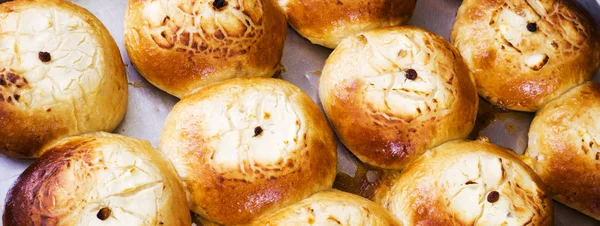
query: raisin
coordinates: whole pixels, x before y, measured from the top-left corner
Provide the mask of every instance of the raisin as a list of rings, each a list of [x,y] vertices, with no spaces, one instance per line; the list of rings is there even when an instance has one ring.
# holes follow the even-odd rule
[[[51,59],[51,57],[50,53],[46,52],[39,52],[38,55],[39,59],[43,62],[49,62]]]

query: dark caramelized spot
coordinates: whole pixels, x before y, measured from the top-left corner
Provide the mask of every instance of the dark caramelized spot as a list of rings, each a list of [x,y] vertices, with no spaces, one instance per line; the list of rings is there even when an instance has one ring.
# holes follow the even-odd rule
[[[466,185],[477,184],[477,182],[471,181],[468,181],[465,183]]]
[[[527,30],[531,32],[533,32],[537,31],[537,25],[538,24],[534,23],[531,22],[527,24]]]
[[[13,73],[8,73],[7,76],[8,81],[14,84],[14,82],[15,84],[18,78],[18,76]]]
[[[406,78],[410,80],[415,80],[417,78],[418,74],[414,69],[408,69],[405,74]]]
[[[19,101],[20,97],[20,95],[16,94],[14,94],[13,97],[16,101]]]
[[[228,4],[227,3],[225,0],[214,0],[213,5],[216,9],[220,9]]]
[[[51,59],[51,57],[50,53],[46,52],[39,52],[38,55],[39,59],[43,62],[49,62]]]
[[[490,191],[492,192],[488,193],[487,200],[488,202],[493,203],[497,202],[499,199],[499,193],[496,191]]]
[[[263,131],[263,129],[259,126],[257,126],[254,130],[254,137],[259,136]]]
[[[98,213],[97,214],[97,218],[103,221],[109,218],[111,214],[112,211],[107,207],[103,207],[105,208],[100,209]]]

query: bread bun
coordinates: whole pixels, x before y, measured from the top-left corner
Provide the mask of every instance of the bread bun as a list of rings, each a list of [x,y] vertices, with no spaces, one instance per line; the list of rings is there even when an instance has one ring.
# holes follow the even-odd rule
[[[399,25],[406,23],[411,17],[415,8],[416,0],[306,0],[278,0],[280,4],[286,13],[289,24],[301,35],[308,39],[313,43],[330,48],[335,48],[344,38],[356,35],[361,32],[383,27]]]
[[[466,137],[474,126],[478,104],[478,98],[474,83],[467,67],[458,53],[449,43],[439,36],[416,27],[389,27],[368,32],[346,39],[336,48],[327,60],[320,80],[319,95],[326,113],[341,141],[363,162],[384,168],[401,169],[409,162],[415,159],[428,149],[436,146],[446,141]]]
[[[39,157],[44,146],[67,136],[98,131],[111,131],[121,122],[127,107],[127,80],[124,67],[119,50],[115,42],[101,22],[88,11],[68,1],[56,0],[30,0],[26,1],[11,1],[0,4],[0,154],[16,157]]]
[[[451,36],[452,41],[462,54],[474,75],[480,95],[495,105],[512,110],[527,111],[536,111],[551,100],[556,98],[570,89],[592,78],[600,63],[600,46],[597,32],[592,23],[574,2],[566,0],[507,0],[503,1],[491,0],[464,0],[458,11],[456,20]]]
[[[594,218],[600,220],[600,181],[600,125],[598,121],[600,117],[600,86],[590,82],[579,86],[569,91],[559,98],[548,103],[543,109],[538,112],[531,125],[529,133],[529,142],[525,157],[529,158],[528,162],[555,195],[555,199]]]
[[[374,198],[376,202],[381,204],[396,216],[406,225],[552,225],[553,221],[552,203],[539,178],[531,169],[508,150],[483,141],[468,141],[460,140],[448,142],[428,152],[404,170],[400,176],[392,177],[376,190]]]
[[[142,76],[159,88],[175,96],[180,97],[200,87],[235,77],[256,76],[271,77],[279,68],[287,31],[284,14],[274,0],[130,0],[125,19],[125,45],[131,61]]]
[[[173,109],[168,116],[163,129],[158,148],[172,160],[188,192],[188,200],[192,210],[208,220],[224,224],[243,224],[301,200],[318,191],[331,188],[336,175],[336,143],[332,132],[318,106],[304,93],[297,87],[285,81],[271,78],[239,78],[204,87],[195,93],[183,98]]]
[[[381,206],[371,201],[356,195],[335,190],[330,190],[318,193],[291,206],[284,208],[269,216],[256,221],[251,224],[258,226],[268,225],[275,226],[279,225],[283,226],[294,225],[330,225],[353,226],[377,225],[386,226],[401,226],[402,224],[386,210]]]
[[[64,225],[163,225],[190,226],[191,220],[183,188],[172,165],[157,151],[152,148],[149,142],[106,133],[96,133],[66,138],[49,147],[47,152],[18,178],[6,197],[6,206],[3,218],[3,226]]]

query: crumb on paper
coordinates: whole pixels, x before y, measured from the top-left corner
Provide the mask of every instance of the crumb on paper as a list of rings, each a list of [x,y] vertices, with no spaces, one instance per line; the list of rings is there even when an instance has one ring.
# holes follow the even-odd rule
[[[516,135],[516,130],[513,124],[508,122],[507,122],[505,126],[506,131],[512,135]]]
[[[321,76],[322,72],[321,70],[316,70],[314,71],[308,73],[310,74],[318,76]]]
[[[141,82],[128,82],[128,86],[129,85],[135,88],[150,88],[152,87],[148,86]]]

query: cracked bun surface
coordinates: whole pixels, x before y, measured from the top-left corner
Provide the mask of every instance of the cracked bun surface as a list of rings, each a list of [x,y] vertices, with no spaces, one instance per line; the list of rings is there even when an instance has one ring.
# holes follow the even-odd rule
[[[317,0],[277,0],[286,13],[289,24],[301,35],[316,44],[334,49],[344,38],[356,35],[361,32],[383,27],[401,25],[407,22],[411,17],[414,11],[416,4],[416,0]]]
[[[59,0],[22,0],[0,3],[0,154],[16,157],[39,157],[43,148],[49,144],[67,136],[99,131],[112,131],[121,121],[125,113],[127,105],[127,81],[124,65],[117,45],[102,23],[88,11],[70,2]]]
[[[582,212],[583,213],[600,220],[600,160],[600,114],[600,86],[589,82],[575,88],[547,104],[543,109],[538,112],[531,125],[529,132],[529,144],[525,155],[526,161],[538,174],[553,193],[556,200]]]
[[[573,1],[563,0],[465,0],[459,9],[451,37],[453,43],[459,50],[475,76],[479,94],[493,104],[507,109],[532,112],[538,110],[551,100],[556,98],[570,89],[592,78],[600,63],[600,40],[592,22]]]
[[[217,84],[207,86],[184,98],[173,108],[166,120],[159,143],[159,149],[172,160],[187,190],[189,205],[194,212],[211,221],[226,224],[244,224],[301,200],[319,191],[331,188],[336,175],[336,142],[327,121],[316,104],[296,86],[279,79],[254,77],[233,79]]]
[[[517,158],[510,150],[501,148],[485,141],[471,141],[459,140],[446,143],[431,150],[405,169],[399,176],[389,177],[375,192],[374,200],[386,208],[406,225],[553,225],[553,213],[551,200],[537,175],[524,163]]]
[[[7,195],[5,211],[3,217],[3,226],[59,225],[69,226],[74,225],[165,225],[188,226],[192,224],[184,189],[172,164],[147,142],[112,134],[101,132],[66,138],[49,147],[47,152],[24,172],[19,177]]]
[[[401,169],[429,149],[447,141],[467,137],[474,125],[478,104],[478,99],[473,78],[457,50],[441,37],[416,27],[390,27],[366,32],[343,41],[333,52],[327,60],[320,79],[319,95],[326,113],[338,136],[348,149],[364,162],[379,167],[391,169]]]
[[[283,226],[294,225],[329,225],[352,226],[400,226],[402,225],[397,219],[381,206],[369,200],[357,195],[336,190],[330,190],[317,193],[291,206],[284,208],[269,216],[256,221],[249,225],[261,226],[266,225],[276,226],[279,225]]]
[[[256,76],[265,77],[273,76],[279,68],[287,31],[285,16],[274,0],[129,0],[125,21],[125,45],[132,62],[141,75],[158,88],[178,97],[181,97],[203,86],[236,77]]]

